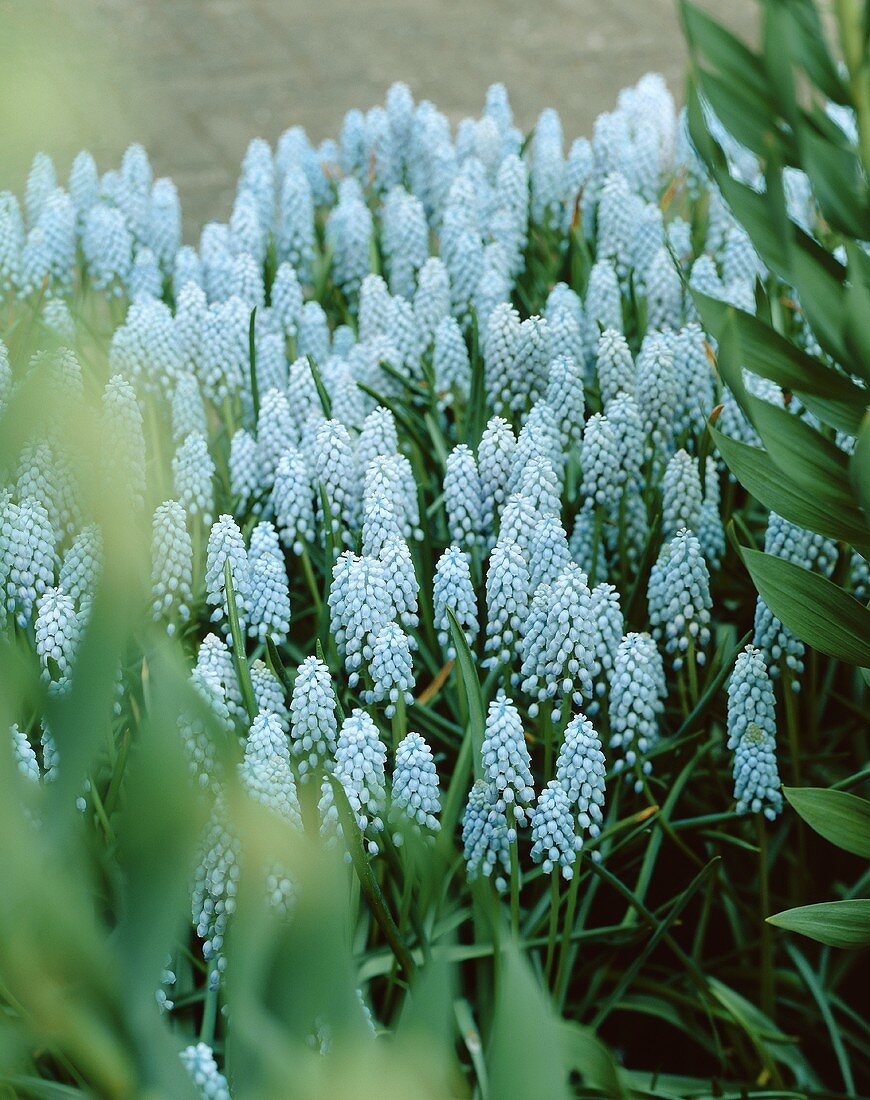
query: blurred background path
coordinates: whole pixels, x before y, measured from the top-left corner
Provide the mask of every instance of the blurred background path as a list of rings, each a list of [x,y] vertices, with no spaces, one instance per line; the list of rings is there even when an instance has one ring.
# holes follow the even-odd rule
[[[651,69],[661,71],[678,99],[683,89],[685,53],[674,0],[0,0],[0,186],[22,194],[29,162],[39,148],[51,154],[64,179],[75,151],[89,147],[101,170],[114,166],[131,140],[146,146],[157,175],[172,175],[180,189],[188,239],[205,219],[227,217],[239,164],[250,137],[262,136],[273,142],[288,125],[302,123],[314,139],[337,135],[345,110],[379,104],[392,80],[406,80],[417,98],[430,98],[454,120],[481,109],[487,85],[499,79],[507,85],[519,125],[528,129],[545,106],[556,106],[562,115],[567,140],[590,132],[594,118],[614,103],[618,90]],[[754,19],[754,0],[731,0],[728,21],[749,31]]]

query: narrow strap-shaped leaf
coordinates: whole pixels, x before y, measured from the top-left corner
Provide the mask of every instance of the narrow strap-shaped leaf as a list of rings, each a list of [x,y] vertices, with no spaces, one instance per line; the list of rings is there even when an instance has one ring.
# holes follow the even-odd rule
[[[415,975],[416,967],[410,952],[403,941],[398,928],[388,908],[370,864],[360,829],[341,782],[331,773],[327,773],[345,841],[355,870],[373,915],[406,977],[410,980]]]
[[[253,410],[255,423],[259,418],[259,389],[256,368],[256,353],[255,330],[257,306],[254,306],[251,312],[248,332],[249,366]]]
[[[331,399],[325,386],[318,366],[311,356],[306,356],[315,384],[323,412],[327,419],[331,419]]]
[[[251,723],[257,716],[258,710],[255,699],[252,682],[246,656],[244,636],[241,629],[229,558],[224,562],[224,579],[228,616],[233,644],[233,658],[240,689],[248,716]]]
[[[482,762],[482,750],[485,721],[481,688],[474,661],[461,627],[452,609],[446,608],[452,643],[457,653],[457,665],[465,694],[467,699],[472,758],[475,778],[481,778]]]

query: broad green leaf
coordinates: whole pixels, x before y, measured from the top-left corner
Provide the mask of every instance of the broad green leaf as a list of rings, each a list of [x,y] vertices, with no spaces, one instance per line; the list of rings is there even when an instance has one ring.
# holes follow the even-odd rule
[[[850,466],[850,476],[859,501],[866,517],[870,523],[870,411],[864,415],[857,437],[854,453]]]
[[[716,115],[739,142],[760,156],[768,149],[779,144],[780,138],[773,118],[769,115],[764,98],[750,88],[736,83],[727,77],[722,77],[712,72],[701,69],[698,73],[699,88],[712,107]]]
[[[721,72],[729,75],[754,91],[758,95],[763,97],[769,95],[769,87],[766,75],[758,58],[738,39],[698,7],[684,0],[680,7],[686,36],[693,50],[700,52]]]
[[[800,246],[790,249],[789,276],[797,291],[801,304],[811,328],[824,350],[845,367],[857,374],[864,374],[862,369],[855,369],[854,356],[850,353],[846,339],[846,297],[842,283],[845,273],[844,267],[840,277],[836,276]]]
[[[799,933],[828,946],[842,948],[858,948],[870,945],[870,900],[866,899],[826,902],[790,909],[766,918],[769,923],[786,930]]]
[[[839,498],[822,483],[812,495],[791,482],[766,451],[732,439],[711,426],[711,434],[719,450],[729,467],[743,486],[766,507],[793,523],[833,539],[846,539],[860,544],[868,535],[864,528],[845,525],[837,514],[840,507]]]
[[[860,162],[854,153],[827,140],[808,123],[798,128],[798,139],[803,167],[812,181],[814,193],[824,215],[831,224],[848,236],[864,240],[870,232],[870,214],[867,207],[866,185],[863,180]]]
[[[578,1072],[586,1085],[599,1090],[606,1096],[620,1098],[628,1095],[622,1080],[620,1070],[612,1054],[608,1048],[591,1029],[583,1027],[573,1021],[566,1021],[561,1024],[565,1064],[567,1070]]]
[[[491,1100],[526,1100],[534,1096],[546,1097],[550,1100],[568,1100],[568,1071],[565,1064],[562,1023],[556,1016],[549,997],[545,995],[515,943],[509,941],[501,957],[495,1011],[490,1042],[486,1057]]]
[[[786,10],[792,22],[792,32],[789,37],[792,55],[803,68],[807,75],[826,97],[841,105],[850,103],[848,91],[833,59],[827,49],[826,36],[822,27],[818,11],[812,0],[791,0]]]
[[[692,291],[693,299],[706,328],[721,343],[716,365],[742,406],[742,372],[744,367],[798,394],[805,405],[834,428],[854,435],[858,430],[867,393],[844,375],[820,362],[756,317],[720,300]]]
[[[756,550],[743,549],[743,558],[757,589],[771,610],[797,637],[821,652],[844,661],[864,667],[870,666],[870,610],[826,578],[785,560]]]
[[[786,277],[789,267],[785,244],[771,222],[769,206],[764,196],[731,177],[724,155],[719,145],[708,133],[694,78],[689,80],[687,88],[687,114],[692,142],[716,180],[726,201],[749,234],[755,247],[768,267]]]
[[[788,801],[803,820],[828,841],[849,852],[870,859],[870,801],[843,791],[824,788],[784,788],[784,793]]]
[[[801,494],[826,510],[829,517],[828,532],[831,537],[861,546],[870,546],[870,529],[860,508],[857,504],[848,474],[848,457],[843,451],[800,417],[748,394],[746,398],[757,430],[770,456],[794,488]]]

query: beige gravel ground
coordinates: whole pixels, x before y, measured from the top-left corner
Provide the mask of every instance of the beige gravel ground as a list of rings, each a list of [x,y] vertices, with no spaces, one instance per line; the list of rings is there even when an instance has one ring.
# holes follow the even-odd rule
[[[188,238],[206,217],[227,217],[237,169],[249,138],[260,135],[274,141],[289,124],[302,122],[314,139],[337,134],[343,113],[352,106],[368,107],[380,101],[392,80],[405,80],[418,98],[430,98],[453,118],[479,111],[487,85],[498,79],[507,83],[519,124],[528,128],[545,105],[560,109],[567,137],[590,132],[595,115],[611,106],[619,89],[649,70],[660,70],[677,96],[682,93],[685,53],[673,0],[306,0],[0,0],[0,187],[22,192],[28,164],[37,148],[48,150],[64,175],[76,150],[90,147],[102,169],[113,165],[131,140],[147,146],[157,173],[173,175],[182,195]],[[754,18],[752,0],[731,0],[728,21],[749,28]]]

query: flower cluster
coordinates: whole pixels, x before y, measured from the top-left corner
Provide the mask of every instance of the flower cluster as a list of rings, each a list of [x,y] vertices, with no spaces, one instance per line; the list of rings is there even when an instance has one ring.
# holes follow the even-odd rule
[[[749,443],[754,430],[710,365],[713,351],[687,287],[753,313],[755,280],[768,274],[700,164],[662,79],[648,76],[566,152],[559,115],[545,110],[526,143],[501,86],[491,89],[483,115],[452,130],[447,117],[397,84],[383,109],[348,114],[338,140],[314,146],[299,127],[248,148],[228,223],[208,222],[195,247],[181,244],[181,211],[172,182],[153,178],[144,149],[131,146],[120,169],[100,175],[87,154],[77,158],[65,189],[46,156],[35,159],[23,201],[0,193],[0,314],[16,319],[0,344],[0,413],[36,386],[39,399],[3,472],[0,500],[0,625],[46,680],[52,719],[74,688],[105,581],[133,585],[141,554],[146,623],[117,660],[116,726],[137,729],[154,647],[169,645],[187,667],[189,689],[176,725],[193,783],[211,810],[190,897],[193,925],[213,990],[222,985],[225,939],[246,854],[227,811],[238,791],[288,826],[394,867],[441,829],[438,847],[461,841],[467,875],[518,895],[524,867],[576,882],[587,858],[605,858],[613,845],[606,774],[627,776],[619,798],[660,806],[674,733],[722,703],[726,653],[751,625],[727,584],[725,525],[735,513],[758,534],[758,518],[703,438],[708,415],[721,403],[720,430]],[[737,657],[726,693],[736,810],[776,817],[782,806],[776,760],[775,692],[800,684],[805,648],[759,597],[752,644]],[[18,712],[10,735],[18,771],[41,783],[65,768],[44,715]],[[765,550],[829,576],[840,548],[771,514]],[[229,1095],[210,1048],[201,1043],[181,1055],[203,1095]],[[291,918],[295,884],[285,867],[254,868],[274,909]],[[106,372],[98,374],[75,308],[83,300],[104,328]],[[810,415],[772,383],[746,378],[756,398]],[[98,425],[93,457],[71,427],[78,422]],[[866,599],[866,562],[846,563]],[[123,518],[121,538],[101,508]],[[79,800],[103,810],[86,785]]]

